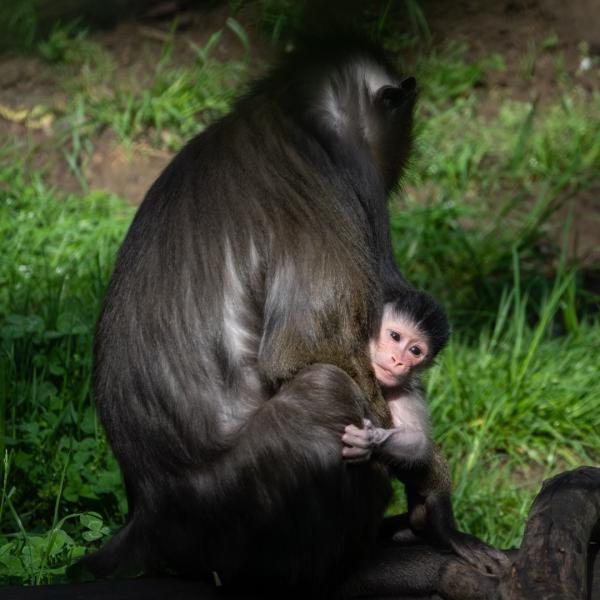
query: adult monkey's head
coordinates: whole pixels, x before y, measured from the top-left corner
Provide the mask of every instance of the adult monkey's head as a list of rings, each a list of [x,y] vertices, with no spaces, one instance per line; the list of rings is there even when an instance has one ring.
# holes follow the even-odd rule
[[[386,194],[395,186],[408,157],[411,144],[412,114],[417,95],[416,81],[413,77],[403,78],[380,49],[359,37],[349,35],[323,38],[302,38],[292,56],[286,57],[280,80],[276,68],[269,85],[279,87],[277,95],[289,115],[298,119],[304,131],[311,130],[327,151],[333,162],[347,169],[349,164],[364,175],[363,185],[371,185],[373,174],[367,172],[369,167],[375,167]]]

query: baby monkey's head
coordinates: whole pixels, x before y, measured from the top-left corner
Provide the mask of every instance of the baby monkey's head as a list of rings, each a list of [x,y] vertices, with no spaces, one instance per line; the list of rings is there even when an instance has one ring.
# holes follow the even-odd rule
[[[425,368],[430,365],[435,357],[446,344],[449,338],[450,329],[447,317],[442,307],[427,293],[414,290],[404,290],[395,297],[386,298],[378,337],[371,339],[369,346],[370,357],[377,379],[382,386],[393,387],[401,384],[408,379],[411,373]]]

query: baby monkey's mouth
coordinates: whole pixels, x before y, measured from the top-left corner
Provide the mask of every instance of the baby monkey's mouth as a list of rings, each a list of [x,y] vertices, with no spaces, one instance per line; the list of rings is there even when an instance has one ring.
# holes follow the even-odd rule
[[[388,378],[394,381],[396,381],[397,377],[389,368],[383,366],[379,363],[374,363],[377,368],[377,370],[381,372]]]

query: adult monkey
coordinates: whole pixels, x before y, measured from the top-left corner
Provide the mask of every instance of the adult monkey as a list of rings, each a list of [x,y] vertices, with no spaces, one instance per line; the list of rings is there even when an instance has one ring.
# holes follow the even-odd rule
[[[358,467],[342,464],[340,439],[344,426],[368,418],[377,425],[389,425],[389,413],[372,373],[366,349],[369,337],[377,329],[385,291],[407,286],[392,257],[386,202],[409,152],[415,79],[401,79],[377,50],[336,40],[334,45],[318,44],[295,54],[237,103],[232,113],[192,140],[175,158],[149,190],[121,247],[98,326],[95,343],[94,388],[100,415],[123,472],[129,505],[128,524],[99,552],[85,560],[98,576],[130,568],[169,569],[194,575],[216,572],[224,584],[240,582],[323,589],[338,585],[370,550],[391,491],[385,467],[374,460]],[[433,522],[433,532],[448,541],[455,540],[444,460],[439,459],[433,473],[420,474],[411,491],[417,523]]]

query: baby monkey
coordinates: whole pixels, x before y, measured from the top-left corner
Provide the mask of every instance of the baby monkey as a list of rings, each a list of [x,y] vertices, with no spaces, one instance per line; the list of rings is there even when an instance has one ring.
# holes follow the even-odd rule
[[[370,421],[365,419],[363,429],[350,424],[346,427],[342,439],[346,445],[342,451],[343,457],[354,462],[368,461],[374,453],[391,467],[402,470],[415,468],[427,464],[431,457],[432,449],[429,414],[420,380],[420,373],[432,364],[433,360],[448,341],[450,329],[447,317],[442,307],[427,293],[409,289],[391,301],[385,303],[379,336],[369,342],[369,354],[373,369],[391,413],[394,428],[386,429],[375,427]]]
[[[424,507],[435,538],[445,543],[472,566],[490,574],[503,573],[509,564],[506,555],[481,540],[456,529],[450,498],[451,481],[448,474],[436,470],[439,453],[433,446],[430,435],[430,421],[424,392],[420,380],[420,373],[432,364],[433,360],[448,342],[450,329],[445,311],[429,294],[415,290],[408,290],[385,302],[379,335],[369,342],[369,354],[373,369],[391,413],[393,426],[389,429],[376,427],[365,418],[363,428],[348,424],[342,437],[342,457],[350,462],[364,462],[374,457],[389,465],[391,472],[403,481],[412,478],[421,481],[425,494],[415,490],[409,498],[408,528],[402,517],[390,520],[392,539],[398,542],[414,540],[413,529],[422,534],[426,516],[422,511]],[[427,474],[434,473],[432,481]]]

